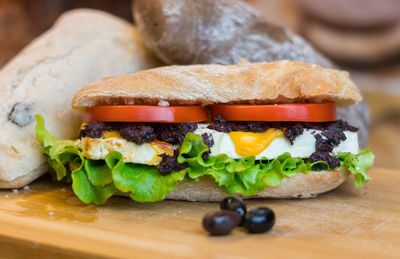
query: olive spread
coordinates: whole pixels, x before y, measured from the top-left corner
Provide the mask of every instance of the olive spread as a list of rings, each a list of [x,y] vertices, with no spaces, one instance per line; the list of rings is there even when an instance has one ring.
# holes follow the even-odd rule
[[[166,142],[172,144],[181,144],[186,134],[196,130],[198,126],[196,123],[178,123],[174,124],[154,123],[137,123],[133,122],[129,123],[115,122],[94,122],[84,126],[79,133],[78,139],[85,137],[100,138],[103,133],[109,131],[119,131],[122,137],[127,140],[137,144],[141,144],[157,140]]]

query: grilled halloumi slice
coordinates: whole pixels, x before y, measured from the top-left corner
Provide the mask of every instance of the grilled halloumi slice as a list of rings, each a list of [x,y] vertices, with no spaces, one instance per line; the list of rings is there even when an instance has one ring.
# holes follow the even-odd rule
[[[123,156],[123,160],[126,162],[151,165],[158,165],[162,159],[159,155],[165,153],[172,156],[174,152],[174,148],[173,145],[157,140],[150,143],[138,144],[123,139],[118,132],[113,131],[104,133],[101,138],[92,138],[88,137],[82,138],[80,144],[82,148],[84,156],[90,159],[97,160],[104,159],[109,152],[114,151],[120,152]]]

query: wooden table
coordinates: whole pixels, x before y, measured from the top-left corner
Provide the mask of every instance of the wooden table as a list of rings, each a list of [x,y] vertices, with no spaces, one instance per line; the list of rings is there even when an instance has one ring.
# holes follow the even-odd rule
[[[207,203],[168,201],[151,204],[140,204],[125,198],[113,198],[104,206],[84,205],[75,197],[69,187],[54,184],[45,178],[32,184],[30,190],[21,190],[17,193],[5,190],[0,191],[0,257],[20,257],[29,255],[43,258],[68,256],[77,258],[98,257],[148,257],[152,256],[185,257],[237,258],[252,257],[276,257],[307,258],[318,257],[331,258],[346,257],[361,258],[400,257],[400,172],[381,168],[375,168],[369,171],[374,180],[359,189],[354,189],[352,179],[336,190],[313,199],[297,200],[253,200],[247,202],[249,209],[261,206],[269,206],[276,212],[277,220],[273,230],[266,234],[251,235],[238,227],[231,235],[223,237],[211,237],[201,228],[201,219],[206,212],[218,209],[218,203]]]

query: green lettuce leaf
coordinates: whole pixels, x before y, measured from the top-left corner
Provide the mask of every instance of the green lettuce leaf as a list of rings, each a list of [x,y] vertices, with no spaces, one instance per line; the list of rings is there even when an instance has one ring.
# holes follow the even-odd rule
[[[291,157],[290,153],[285,153],[273,160],[262,159],[257,161],[252,156],[235,160],[230,158],[223,154],[213,157],[211,156],[208,161],[203,161],[202,154],[209,149],[202,141],[202,136],[188,132],[179,151],[178,162],[188,164],[186,179],[197,180],[205,175],[211,176],[222,190],[229,194],[240,193],[246,195],[254,195],[268,187],[278,186],[285,177],[292,177],[299,173],[309,173],[310,171],[331,170],[326,162],[320,161],[312,163],[307,159]],[[341,162],[341,167],[347,167],[351,173],[355,175],[355,186],[359,187],[371,179],[365,172],[373,165],[374,156],[369,149],[363,149],[357,155],[349,153],[342,153],[337,156]]]
[[[44,148],[44,153],[48,158],[51,169],[54,174],[57,181],[61,181],[72,182],[72,189],[79,199],[86,203],[102,204],[118,190],[124,192],[128,192],[133,200],[141,202],[153,202],[163,200],[168,193],[175,189],[178,182],[184,179],[185,175],[185,170],[165,176],[160,175],[156,167],[129,163],[125,164],[120,153],[115,151],[108,154],[105,160],[91,160],[84,157],[81,148],[73,143],[75,141],[67,140],[59,140],[44,128],[44,119],[39,115],[37,115],[36,137],[38,141]]]
[[[354,175],[355,179],[355,185],[357,188],[363,185],[367,181],[371,180],[371,177],[366,174],[367,170],[372,167],[374,161],[374,157],[375,157],[370,149],[362,149],[358,155],[347,153],[341,153],[338,157],[341,161],[342,166],[347,167],[350,172]]]
[[[47,130],[44,126],[44,120],[40,115],[36,115],[37,121],[36,130],[36,137],[38,141],[44,148],[44,154],[48,156],[49,164],[52,170],[53,174],[58,181],[63,180],[70,181],[70,169],[67,165],[71,159],[78,155],[83,162],[84,158],[79,149],[74,145],[74,141],[70,140],[59,140]]]
[[[76,169],[72,171],[72,188],[74,192],[79,198],[82,201],[87,204],[92,203],[96,204],[96,205],[105,203],[108,199],[110,197],[116,192],[116,188],[112,183],[104,184],[105,178],[100,184],[101,186],[96,186],[92,184],[88,177],[87,172],[83,166],[85,162],[81,161],[79,157],[74,157],[76,158],[70,161],[70,166],[76,168]]]
[[[109,168],[111,168],[113,181],[118,190],[129,193],[131,198],[136,201],[143,202],[153,202],[163,200],[168,193],[175,189],[179,181],[183,180],[186,171],[176,172],[164,176],[159,174],[158,169],[153,166],[129,163],[125,164],[123,161],[123,157],[120,152],[112,151],[106,155],[105,161]]]
[[[278,186],[285,177],[292,177],[300,173],[307,173],[318,170],[330,170],[329,165],[322,161],[311,163],[308,159],[294,158],[287,152],[272,160],[265,159],[257,160],[252,156],[239,159],[233,159],[224,154],[209,157],[207,161],[203,160],[202,155],[210,149],[204,144],[200,135],[188,133],[179,149],[178,162],[187,164],[187,168],[179,172],[175,172],[165,176],[159,174],[158,169],[154,166],[129,163],[124,163],[121,153],[114,151],[109,153],[104,160],[91,160],[84,157],[80,147],[70,140],[59,140],[45,129],[43,118],[37,114],[36,136],[38,141],[44,148],[44,153],[48,158],[54,177],[57,181],[72,182],[73,192],[85,203],[102,204],[117,191],[128,193],[133,200],[141,202],[153,202],[163,200],[167,194],[174,190],[179,182],[183,180],[194,182],[205,176],[212,177],[220,189],[228,194],[242,194],[247,196],[254,195],[262,191],[267,187]],[[355,186],[359,187],[371,179],[365,172],[373,165],[374,156],[369,149],[363,149],[359,154],[341,153],[337,156],[340,160],[342,167],[346,167],[355,176]]]
[[[104,161],[100,160],[95,160],[85,159],[84,164],[84,168],[89,181],[92,185],[96,186],[103,187],[107,185],[113,183],[112,173],[111,170]]]
[[[254,156],[238,159],[232,159],[223,154],[216,156],[211,156],[208,161],[203,161],[202,154],[209,149],[202,141],[202,136],[188,132],[180,148],[178,158],[178,162],[188,164],[187,173],[187,178],[193,180],[197,180],[205,175],[211,176],[222,190],[229,194],[240,193],[246,195],[254,195],[263,190],[268,186],[272,187],[277,186],[281,183],[284,177],[292,177],[298,173],[306,173],[310,171],[305,162],[299,158],[292,158],[289,153],[283,154],[275,160],[266,160],[256,161]]]

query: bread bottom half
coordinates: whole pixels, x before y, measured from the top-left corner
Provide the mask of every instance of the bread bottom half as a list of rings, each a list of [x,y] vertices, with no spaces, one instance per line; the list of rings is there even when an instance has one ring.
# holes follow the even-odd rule
[[[330,171],[314,171],[307,174],[300,173],[290,178],[286,177],[284,178],[279,186],[275,187],[268,187],[263,191],[254,196],[248,196],[236,195],[245,198],[309,198],[314,197],[317,195],[334,189],[344,182],[349,174],[346,168]],[[198,182],[189,182],[183,181],[178,184],[175,190],[170,193],[166,196],[166,199],[192,201],[219,201],[228,195],[219,189],[213,179],[207,176],[201,178]],[[0,181],[0,188],[18,188],[30,183],[34,179],[41,175],[44,170],[35,170],[30,174],[15,179],[11,182]],[[129,196],[129,193],[118,192],[117,196]]]
[[[290,178],[285,177],[279,186],[275,187],[268,187],[263,191],[254,196],[247,196],[237,195],[246,198],[309,198],[314,197],[317,195],[334,189],[344,182],[349,174],[346,168],[342,169],[329,171],[314,171],[307,174],[298,174]],[[228,195],[220,190],[214,181],[209,177],[203,177],[197,182],[189,182],[183,181],[178,184],[175,190],[170,193],[166,196],[166,199],[190,201],[219,201]],[[117,195],[122,196],[129,196],[129,194],[127,193],[118,192]]]

